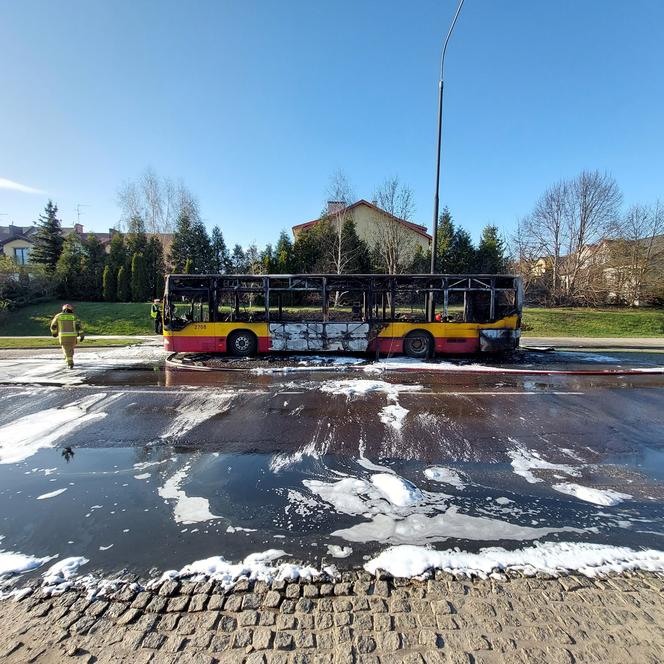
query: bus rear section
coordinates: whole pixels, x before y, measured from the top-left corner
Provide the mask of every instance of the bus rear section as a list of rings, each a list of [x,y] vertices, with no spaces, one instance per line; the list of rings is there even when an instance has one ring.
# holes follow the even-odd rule
[[[247,356],[271,351],[290,352],[371,352],[383,354],[404,354],[414,357],[430,357],[436,354],[463,354],[510,351],[519,345],[522,298],[521,283],[519,277],[499,275],[168,275],[164,302],[164,341],[166,350],[183,353],[209,352]]]

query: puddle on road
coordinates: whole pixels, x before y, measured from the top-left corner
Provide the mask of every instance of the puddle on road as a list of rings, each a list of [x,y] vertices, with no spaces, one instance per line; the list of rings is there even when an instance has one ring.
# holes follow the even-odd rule
[[[485,546],[521,547],[531,541],[579,541],[664,549],[662,453],[659,447],[662,376],[614,377],[475,375],[457,373],[321,373],[275,374],[200,373],[165,370],[155,363],[123,365],[120,358],[113,366],[94,367],[90,361],[81,373],[85,387],[26,389],[5,400],[4,427],[32,419],[98,392],[109,393],[96,407],[104,416],[88,426],[78,426],[22,461],[0,463],[0,549],[40,556],[84,556],[90,559],[89,571],[112,573],[124,567],[143,574],[152,568],[179,568],[192,561],[219,554],[236,561],[253,552],[277,548],[306,563],[357,566],[392,544],[409,543],[476,551]],[[610,354],[617,361],[528,352],[516,366],[543,368],[609,368],[662,364],[662,356],[637,353]],[[613,498],[607,487],[635,496],[613,505],[592,504],[577,496],[600,501]],[[68,462],[62,455],[64,445],[75,446]]]
[[[84,556],[90,559],[90,570],[108,573],[124,568],[144,574],[151,568],[179,568],[191,561],[218,554],[235,561],[255,551],[279,547],[298,560],[317,565],[333,562],[340,567],[359,564],[391,544],[436,544],[475,552],[485,545],[516,548],[535,540],[585,541],[642,547],[662,548],[664,525],[660,501],[631,500],[612,507],[597,507],[554,492],[546,483],[525,486],[508,464],[454,464],[444,474],[427,473],[442,478],[457,475],[452,484],[427,479],[425,464],[395,460],[381,462],[332,456],[314,457],[303,456],[284,466],[273,454],[232,454],[184,452],[165,445],[146,448],[76,449],[67,462],[59,449],[42,450],[20,464],[0,465],[0,548],[35,555]]]

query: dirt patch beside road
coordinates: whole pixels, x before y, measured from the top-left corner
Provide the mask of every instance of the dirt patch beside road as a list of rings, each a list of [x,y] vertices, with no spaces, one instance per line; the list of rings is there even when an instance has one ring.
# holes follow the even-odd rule
[[[164,663],[207,662],[261,664],[320,662],[414,663],[433,662],[503,663],[516,662],[658,662],[664,660],[664,577],[645,573],[595,579],[573,576],[550,579],[516,576],[485,580],[460,580],[439,572],[428,581],[389,579],[362,572],[346,572],[336,581],[305,583],[239,581],[229,592],[217,584],[167,581],[149,593],[127,585],[109,597],[91,601],[75,590],[54,598],[44,597],[39,590],[20,601],[0,601],[0,656],[3,662],[51,664],[63,661],[113,663]]]

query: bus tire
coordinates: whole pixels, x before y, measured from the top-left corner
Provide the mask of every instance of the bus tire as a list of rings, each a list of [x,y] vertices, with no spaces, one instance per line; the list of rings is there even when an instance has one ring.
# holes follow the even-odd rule
[[[427,331],[412,331],[405,337],[403,346],[405,354],[410,357],[419,358],[425,358],[430,357],[433,353],[433,338]]]
[[[252,356],[256,354],[258,345],[256,335],[252,332],[248,330],[238,330],[230,334],[227,339],[227,352],[235,356],[246,357]]]

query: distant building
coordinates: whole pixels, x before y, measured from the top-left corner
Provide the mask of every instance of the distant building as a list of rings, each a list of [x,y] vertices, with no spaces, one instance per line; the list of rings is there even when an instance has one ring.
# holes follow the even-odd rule
[[[0,253],[13,259],[18,265],[26,265],[29,261],[29,257],[33,244],[32,237],[36,230],[35,226],[20,227],[22,226],[8,225],[10,226],[0,226]]]
[[[12,258],[18,265],[27,265],[30,261],[30,253],[34,244],[34,236],[39,228],[35,225],[25,226],[8,225],[10,226],[0,226],[0,253]],[[85,232],[83,225],[78,223],[71,227],[62,227],[63,237],[75,232],[84,241],[90,235],[95,236],[104,247],[105,251],[109,254],[112,237],[120,231],[111,228],[106,232]],[[159,238],[164,248],[164,255],[167,256],[173,241],[173,235],[165,233],[152,234],[147,233],[148,238],[155,235]]]
[[[292,230],[295,240],[304,231],[312,228],[325,219],[338,220],[352,219],[355,225],[358,237],[366,242],[371,249],[386,238],[386,230],[397,230],[410,251],[414,254],[418,247],[425,253],[431,245],[432,238],[427,231],[426,227],[399,218],[382,209],[375,204],[362,199],[348,206],[335,201],[329,201],[326,213],[319,218],[293,226]],[[393,237],[395,233],[387,233]]]

